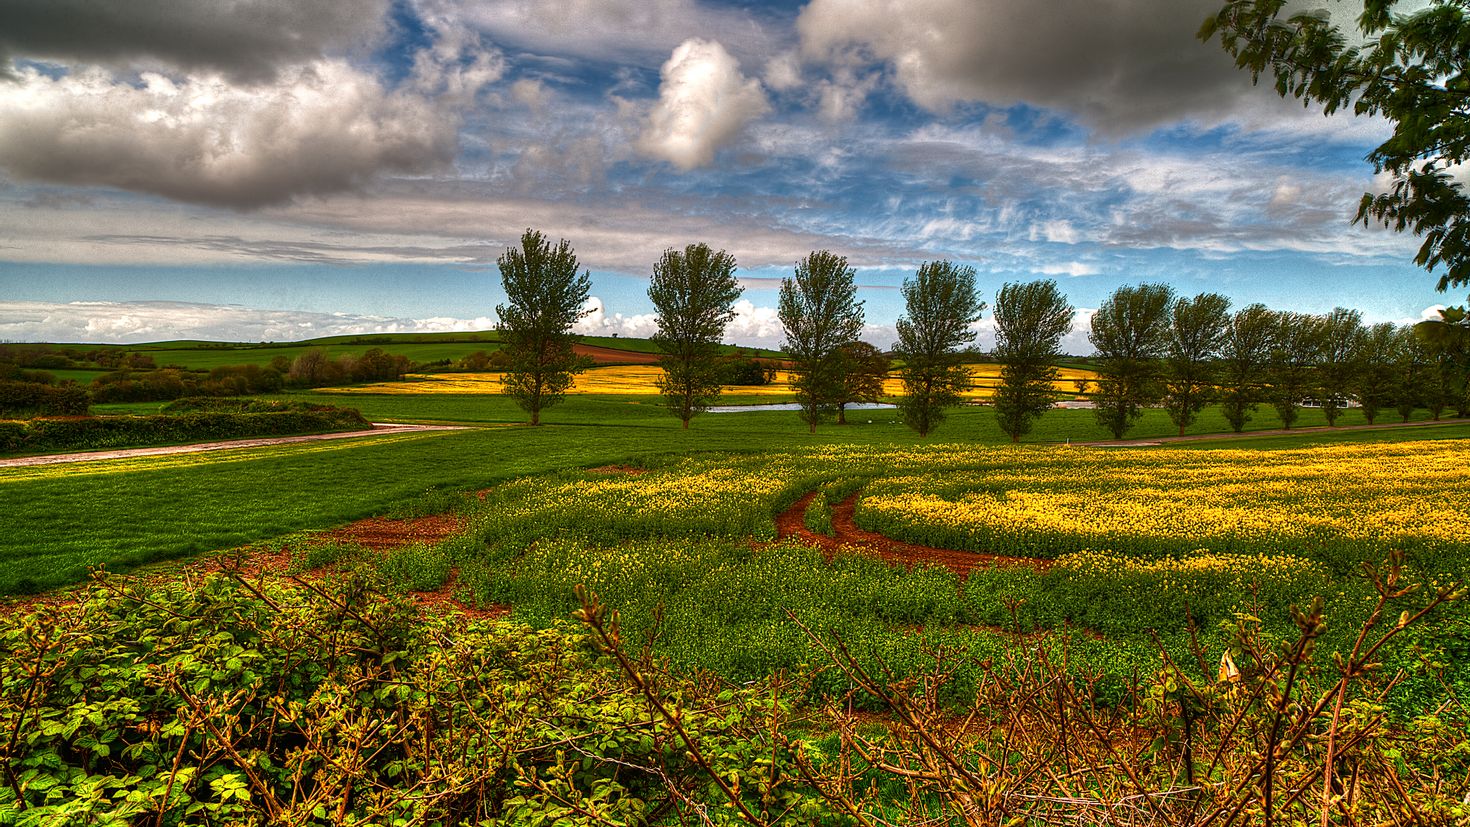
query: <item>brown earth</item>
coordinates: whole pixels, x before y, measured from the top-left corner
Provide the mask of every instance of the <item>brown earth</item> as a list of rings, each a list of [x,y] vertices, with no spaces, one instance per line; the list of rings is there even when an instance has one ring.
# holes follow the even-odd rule
[[[795,540],[821,548],[830,557],[838,553],[849,553],[855,550],[875,554],[890,563],[908,568],[918,565],[938,565],[948,568],[964,579],[973,569],[1006,566],[1027,566],[1040,570],[1048,568],[1053,561],[1041,558],[1020,557],[937,548],[894,540],[878,533],[864,530],[855,523],[854,514],[858,493],[832,507],[832,524],[836,537],[813,532],[806,527],[804,517],[807,505],[822,492],[812,492],[804,496],[776,518],[778,538]]]
[[[590,357],[597,365],[644,365],[657,364],[660,357],[657,353],[640,352],[593,345],[579,344],[573,344],[573,350],[575,354]]]

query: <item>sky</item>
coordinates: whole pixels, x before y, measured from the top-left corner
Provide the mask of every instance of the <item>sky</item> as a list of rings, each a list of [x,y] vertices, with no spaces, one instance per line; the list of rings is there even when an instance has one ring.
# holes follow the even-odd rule
[[[1150,282],[1303,312],[1356,307],[1367,321],[1412,322],[1457,297],[1434,292],[1435,277],[1412,265],[1416,239],[1350,223],[1360,197],[1383,186],[1363,157],[1390,133],[1384,121],[1319,112],[1253,86],[1216,43],[1199,43],[1194,33],[1219,0],[771,0],[8,0],[0,6],[0,341],[137,342],[181,338],[271,342],[345,333],[489,329],[504,298],[495,261],[529,227],[571,242],[593,283],[581,332],[645,337],[654,330],[647,278],[662,250],[701,241],[734,254],[745,289],[727,340],[777,346],[783,335],[774,310],[779,283],[810,250],[831,249],[855,266],[870,342],[890,345],[903,303],[899,288],[922,262],[944,258],[974,267],[986,301],[1005,283],[1053,278],[1079,312],[1066,349],[1087,354],[1087,315],[1118,286]],[[1351,21],[1351,3],[1325,0],[1334,20]],[[988,312],[979,324],[980,344],[989,344]]]

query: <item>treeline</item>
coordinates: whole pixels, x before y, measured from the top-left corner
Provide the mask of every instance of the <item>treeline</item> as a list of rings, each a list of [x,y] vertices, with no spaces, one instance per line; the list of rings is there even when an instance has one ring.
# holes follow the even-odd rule
[[[416,367],[407,357],[375,348],[360,354],[344,354],[333,358],[323,348],[313,348],[294,358],[278,355],[267,365],[248,364],[220,366],[207,371],[192,370],[176,365],[157,366],[152,356],[107,347],[92,350],[28,345],[0,348],[0,417],[86,415],[92,403],[169,401],[189,397],[226,397],[273,393],[289,388],[311,388],[356,383],[398,380]],[[101,368],[111,369],[85,387],[71,380],[58,381],[51,370],[93,370]]]
[[[1344,408],[1359,407],[1370,425],[1387,410],[1407,421],[1416,409],[1426,409],[1436,421],[1449,409],[1461,417],[1470,414],[1470,331],[1463,308],[1446,309],[1440,319],[1406,327],[1387,323],[1364,325],[1359,311],[1340,308],[1321,315],[1271,310],[1258,303],[1231,312],[1229,299],[1213,292],[1178,298],[1168,286],[1145,284],[1117,289],[1093,317],[1090,334],[1101,376],[1093,393],[1098,422],[1120,439],[1147,406],[1162,406],[1182,434],[1207,404],[1218,403],[1233,430],[1240,433],[1259,406],[1270,405],[1286,429],[1297,423],[1302,406],[1320,407],[1329,425],[1335,425]]]
[[[193,400],[178,410],[150,416],[118,416],[0,421],[0,453],[73,451],[259,437],[365,430],[372,426],[357,410],[299,403],[263,402],[256,400],[233,400],[220,404],[221,400]]]
[[[1182,434],[1208,405],[1218,403],[1235,432],[1241,431],[1261,404],[1270,404],[1286,427],[1294,425],[1304,404],[1320,407],[1331,425],[1348,406],[1359,406],[1370,424],[1387,409],[1407,420],[1420,407],[1437,419],[1448,409],[1470,414],[1470,323],[1463,308],[1449,308],[1436,320],[1409,327],[1385,323],[1365,327],[1357,311],[1339,308],[1322,315],[1273,310],[1257,303],[1231,313],[1231,300],[1214,292],[1179,298],[1168,286],[1144,284],[1117,289],[1092,318],[1089,334],[1100,376],[1090,391],[1099,423],[1120,439],[1147,407],[1163,407]],[[860,340],[864,327],[863,303],[856,298],[855,271],[842,256],[823,250],[809,253],[781,283],[778,311],[801,417],[811,430],[852,403],[877,401],[883,394],[883,381],[894,368],[905,389],[897,403],[904,422],[923,436],[931,432],[974,385],[965,361],[983,310],[973,268],[943,260],[924,263],[901,287],[906,307],[897,322],[897,343],[889,355]],[[538,423],[541,410],[558,402],[587,364],[573,353],[572,326],[581,318],[591,281],[566,239],[553,244],[539,231],[527,229],[518,248],[509,248],[498,260],[508,304],[498,306],[504,388]],[[654,265],[648,295],[654,306],[663,375],[658,384],[668,409],[685,427],[717,399],[726,380],[720,368],[720,344],[741,293],[734,256],[699,243],[665,251]],[[994,298],[995,347],[991,356],[1002,368],[994,402],[999,426],[1016,442],[1056,403],[1061,340],[1071,331],[1076,310],[1050,279],[1003,285]]]

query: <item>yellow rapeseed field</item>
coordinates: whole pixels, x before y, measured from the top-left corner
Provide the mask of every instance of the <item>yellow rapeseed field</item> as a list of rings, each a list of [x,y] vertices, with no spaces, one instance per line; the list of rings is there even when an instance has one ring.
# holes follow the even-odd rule
[[[411,374],[401,381],[376,383],[344,388],[323,388],[324,392],[351,394],[358,393],[381,394],[492,394],[501,392],[500,372],[482,373],[430,374]],[[570,394],[655,395],[659,392],[656,383],[662,372],[656,365],[597,367],[577,376]],[[792,396],[791,375],[786,371],[778,371],[774,383],[762,386],[726,386],[721,395],[728,397],[759,396]],[[998,365],[971,365],[970,372],[976,387],[964,396],[971,399],[987,399],[993,394],[1000,370]],[[1074,380],[1095,378],[1094,372],[1063,368],[1056,389],[1062,392],[1075,392]],[[902,382],[892,374],[884,383],[884,395],[902,396]]]

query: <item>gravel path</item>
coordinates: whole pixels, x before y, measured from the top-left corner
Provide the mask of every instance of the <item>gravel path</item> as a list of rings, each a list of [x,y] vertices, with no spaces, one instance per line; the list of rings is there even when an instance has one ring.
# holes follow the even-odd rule
[[[234,440],[180,445],[42,455],[0,459],[0,468],[34,466],[78,462],[223,450],[359,437],[381,436],[408,432],[464,430],[464,426],[419,425],[384,423],[372,423],[372,430]]]
[[[1131,440],[1111,440],[1070,443],[1075,446],[1088,447],[1145,447],[1171,443],[1250,438],[1262,436],[1297,435],[1354,431],[1389,430],[1399,428],[1465,425],[1470,424],[1470,420],[1460,419],[1449,420],[1381,423],[1370,425],[1319,426],[1295,428],[1247,431],[1239,434],[1230,432],[1142,438]]]

